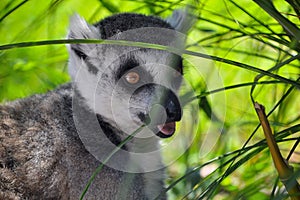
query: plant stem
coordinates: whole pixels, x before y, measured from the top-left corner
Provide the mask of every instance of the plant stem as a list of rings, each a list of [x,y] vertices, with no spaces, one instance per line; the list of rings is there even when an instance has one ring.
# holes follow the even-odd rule
[[[294,176],[293,169],[288,163],[282,156],[280,152],[279,148],[272,133],[272,131],[269,122],[265,113],[265,109],[264,106],[256,102],[255,101],[254,106],[255,108],[259,119],[262,126],[265,137],[274,163],[276,169],[278,173],[279,177],[281,181],[284,185],[291,199],[292,200],[300,200],[300,188],[299,184]]]

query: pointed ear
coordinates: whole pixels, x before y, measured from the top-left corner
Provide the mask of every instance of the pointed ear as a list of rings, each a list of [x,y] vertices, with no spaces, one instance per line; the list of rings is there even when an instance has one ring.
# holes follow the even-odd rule
[[[70,22],[69,33],[67,38],[70,39],[100,39],[101,37],[99,30],[94,26],[89,24],[82,18],[79,15],[75,14],[70,18]],[[79,44],[70,44],[69,47],[70,54],[73,51],[76,55],[82,59],[85,59],[88,55],[84,52],[89,52],[96,46],[93,44],[81,44],[77,43]]]
[[[175,30],[180,32],[186,34],[193,25],[195,23],[196,17],[189,12],[190,10],[188,7],[187,8],[178,10],[174,10],[171,16],[169,16],[166,20]]]

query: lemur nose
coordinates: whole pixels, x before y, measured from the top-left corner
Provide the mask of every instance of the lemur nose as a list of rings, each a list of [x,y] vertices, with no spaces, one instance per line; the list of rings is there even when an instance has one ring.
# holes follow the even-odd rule
[[[171,91],[166,91],[165,89],[164,94],[164,96],[151,105],[149,109],[149,115],[150,119],[148,119],[151,124],[161,124],[178,121],[181,120],[182,114],[182,110],[178,99],[176,95]]]
[[[166,110],[167,116],[167,122],[175,121],[179,121],[181,119],[182,115],[182,110],[178,99],[174,93],[170,91],[166,96],[165,99],[164,106]]]
[[[157,103],[151,106],[151,108],[149,114],[150,120],[152,124],[161,124],[171,122],[178,121],[181,119],[182,115],[181,107],[177,98],[173,93],[174,97],[170,96],[169,95],[164,98],[164,102]]]
[[[151,123],[152,124],[162,124],[166,122],[167,122],[167,118],[168,118],[166,109],[165,108],[165,107],[160,104],[155,104],[153,105],[152,105],[150,110],[149,115]]]
[[[154,124],[160,124],[178,121],[180,121],[182,117],[182,110],[181,105],[178,98],[174,92],[168,88],[162,85],[152,83],[148,84],[142,86],[135,90],[131,98],[132,101],[134,101],[136,97],[143,97],[145,100],[145,97],[150,96],[149,101],[145,102],[147,113],[139,112],[138,116],[141,121],[147,124],[149,123]]]

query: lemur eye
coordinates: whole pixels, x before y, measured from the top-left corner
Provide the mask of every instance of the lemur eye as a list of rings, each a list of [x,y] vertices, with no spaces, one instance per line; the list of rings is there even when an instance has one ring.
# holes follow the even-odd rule
[[[125,75],[125,79],[128,83],[133,84],[134,84],[138,83],[140,79],[140,75],[136,72],[130,72]]]

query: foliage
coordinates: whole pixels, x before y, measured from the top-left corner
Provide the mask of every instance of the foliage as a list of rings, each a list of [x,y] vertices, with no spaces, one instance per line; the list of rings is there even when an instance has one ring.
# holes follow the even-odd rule
[[[193,12],[197,17],[196,23],[188,35],[188,46],[184,56],[186,82],[181,92],[184,97],[189,96],[191,87],[195,99],[185,106],[183,119],[171,149],[166,149],[164,154],[166,162],[177,159],[168,168],[167,193],[171,199],[286,199],[287,195],[274,167],[253,106],[254,100],[264,104],[277,142],[283,154],[293,166],[296,178],[300,176],[300,148],[298,147],[300,127],[299,80],[300,65],[299,24],[299,2],[291,0],[286,1],[280,0],[242,0],[216,0],[212,1],[189,2]],[[100,0],[80,1],[54,0],[41,2],[36,0],[2,0],[0,7],[0,45],[22,42],[64,39],[66,37],[69,17],[76,11],[91,23],[117,12],[135,12],[158,15],[165,18],[175,9],[184,7],[188,2],[182,1],[151,1],[147,0],[131,1],[114,1]],[[48,91],[69,80],[67,73],[67,53],[64,43],[55,45],[33,46],[24,48],[18,47],[0,51],[0,101],[6,101]],[[167,145],[173,141],[165,141],[162,145]]]

